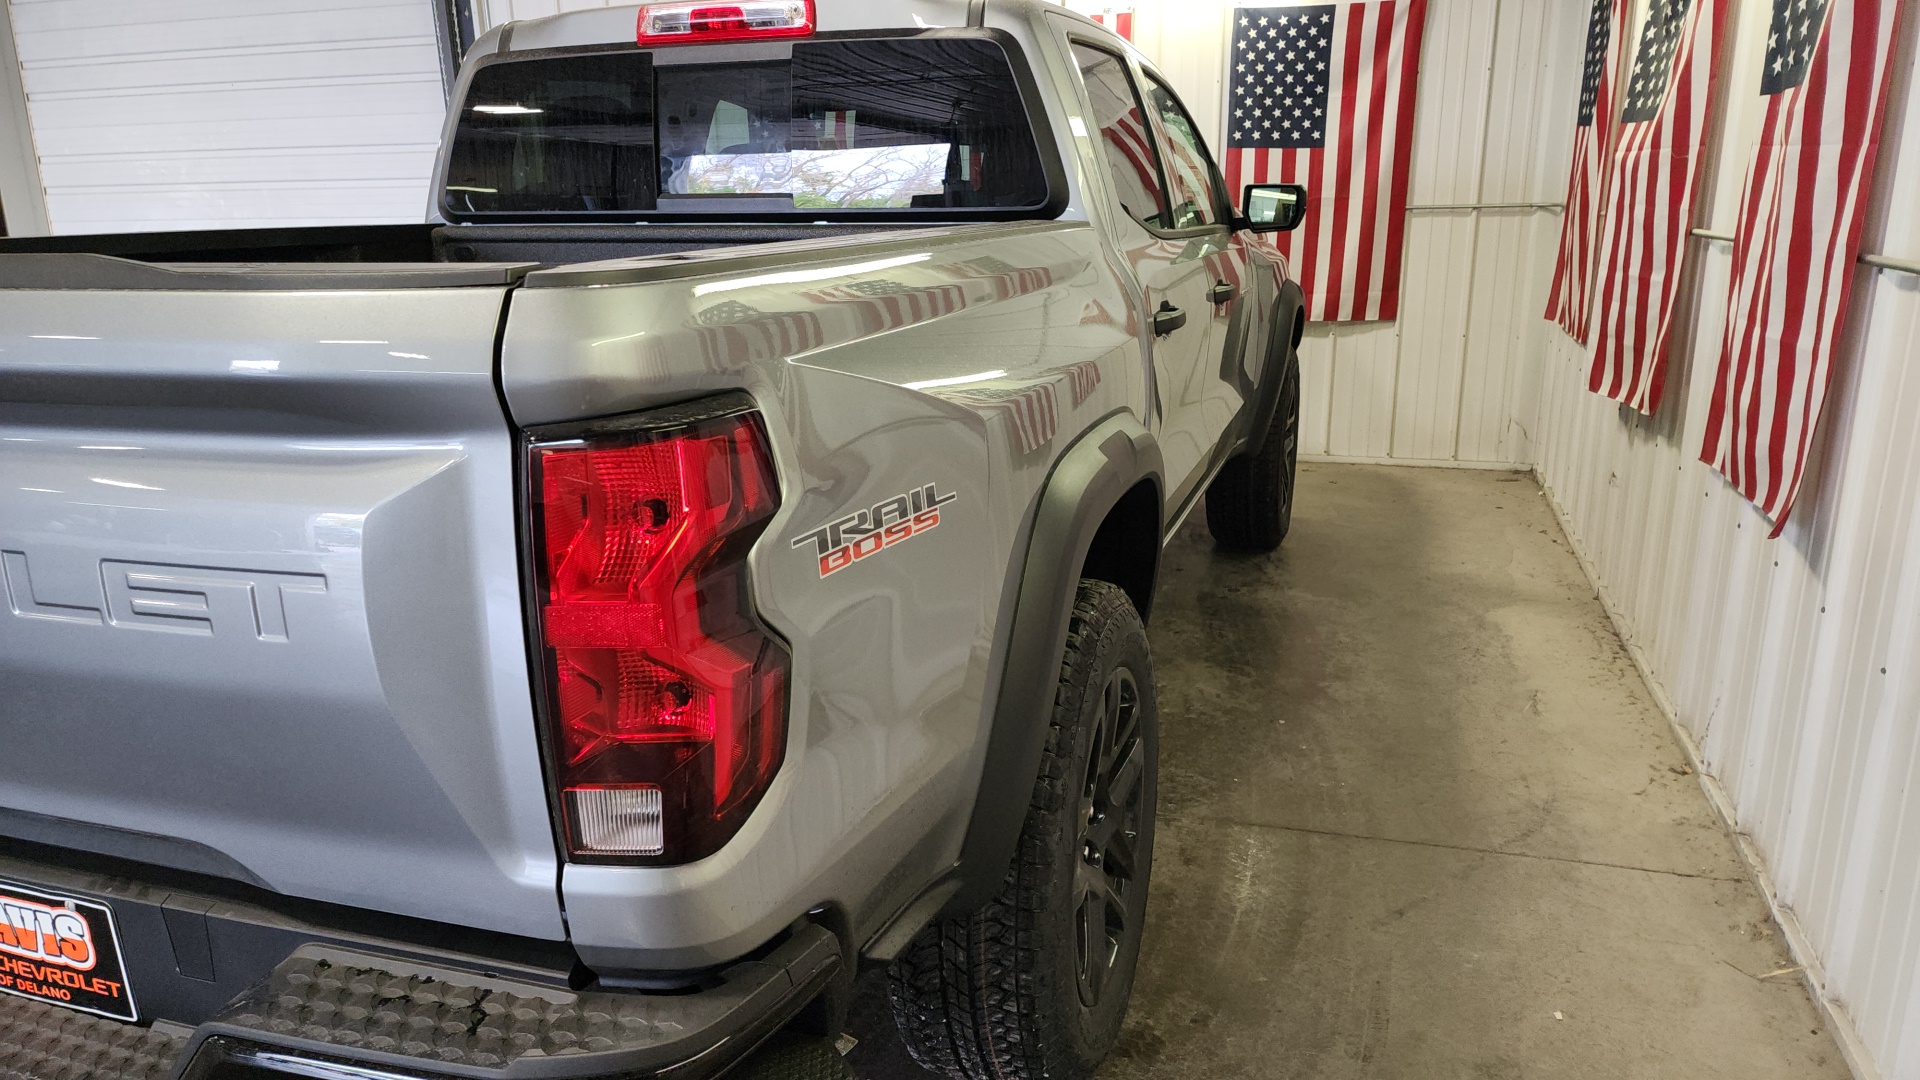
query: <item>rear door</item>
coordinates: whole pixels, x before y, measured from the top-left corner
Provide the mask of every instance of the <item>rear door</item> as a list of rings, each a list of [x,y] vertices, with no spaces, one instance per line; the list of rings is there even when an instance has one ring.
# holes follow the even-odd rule
[[[1190,434],[1203,448],[1209,466],[1216,462],[1214,451],[1243,404],[1243,378],[1237,354],[1245,327],[1235,328],[1243,310],[1241,262],[1228,221],[1230,210],[1220,191],[1217,171],[1196,126],[1173,90],[1152,73],[1142,70],[1141,90],[1153,115],[1173,206],[1172,225],[1188,237],[1196,259],[1205,265],[1206,303],[1201,310],[1210,325],[1207,355],[1193,370],[1181,393]],[[1194,493],[1190,488],[1180,493],[1181,505]]]
[[[1117,245],[1144,291],[1146,317],[1184,324],[1151,337],[1154,432],[1159,439],[1169,482],[1168,507],[1181,506],[1203,478],[1216,437],[1208,410],[1208,384],[1214,380],[1211,290],[1217,272],[1210,261],[1221,252],[1227,231],[1169,178],[1154,126],[1130,64],[1120,56],[1090,42],[1074,41],[1072,47],[1092,111],[1090,136],[1099,141],[1113,192],[1126,216],[1117,218]]]
[[[506,290],[498,287],[336,291],[0,291],[0,708],[0,834],[233,878],[287,894],[539,938],[562,939],[554,848],[528,687],[515,528],[513,442],[493,385],[493,343]]]

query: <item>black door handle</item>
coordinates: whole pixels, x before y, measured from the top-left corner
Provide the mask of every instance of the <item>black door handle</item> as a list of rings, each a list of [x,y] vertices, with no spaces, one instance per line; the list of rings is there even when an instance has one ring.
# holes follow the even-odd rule
[[[1222,305],[1230,302],[1237,297],[1237,287],[1223,281],[1212,286],[1209,294],[1211,302],[1216,305]]]
[[[1163,300],[1160,309],[1154,313],[1152,320],[1154,336],[1165,337],[1180,329],[1186,325],[1187,317],[1184,311]]]

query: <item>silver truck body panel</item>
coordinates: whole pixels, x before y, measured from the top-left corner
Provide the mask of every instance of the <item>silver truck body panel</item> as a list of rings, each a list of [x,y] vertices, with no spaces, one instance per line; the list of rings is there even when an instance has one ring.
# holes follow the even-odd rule
[[[4,551],[5,610],[0,610],[0,732],[10,746],[44,749],[0,758],[0,805],[78,823],[175,838],[221,853],[268,887],[287,894],[554,940],[564,933],[555,891],[556,861],[529,701],[515,531],[512,443],[492,385],[493,341],[505,290],[490,288],[367,293],[0,292],[0,551]]]
[[[1146,396],[1139,341],[1125,324],[1126,295],[1096,230],[1082,223],[937,229],[819,252],[795,244],[733,249],[710,258],[595,264],[537,274],[515,295],[502,350],[501,381],[509,410],[518,424],[639,410],[725,388],[746,387],[765,412],[783,485],[783,507],[750,558],[759,612],[793,649],[788,761],[744,832],[717,856],[684,868],[567,865],[562,882],[572,940],[589,964],[642,967],[700,966],[740,953],[820,903],[842,903],[856,926],[870,931],[955,860],[978,782],[991,702],[989,660],[1019,528],[1052,461],[1078,431]],[[955,496],[938,529],[822,579],[813,545],[793,542],[831,519],[929,484]],[[573,274],[594,274],[594,287],[568,287]],[[770,253],[789,248],[773,272],[761,268]],[[643,280],[612,285],[623,272]]]
[[[1099,30],[1029,0],[994,0],[986,15],[1027,57],[1065,167],[1070,197],[1057,221],[948,226],[558,267],[531,273],[520,287],[345,293],[0,292],[0,534],[14,616],[0,611],[0,733],[62,732],[81,764],[60,777],[27,760],[0,762],[0,806],[201,844],[276,891],[573,944],[590,967],[653,971],[703,967],[739,957],[820,904],[839,907],[862,942],[956,863],[982,781],[1007,632],[1035,504],[1050,471],[1078,436],[1118,413],[1133,419],[1165,448],[1164,523],[1199,492],[1266,354],[1265,319],[1278,278],[1223,229],[1155,236],[1111,205],[1066,35]],[[764,415],[782,489],[781,509],[748,557],[757,613],[791,648],[787,760],[741,832],[716,855],[680,868],[558,863],[530,691],[518,553],[513,429],[619,414],[736,388],[749,391]],[[927,484],[953,496],[936,528],[823,577],[811,532]],[[489,33],[473,54],[631,42],[636,7],[562,15]],[[966,25],[966,0],[824,0],[821,29]],[[1143,314],[1168,299],[1192,313],[1186,327],[1157,342]],[[1207,288],[1232,278],[1242,299],[1213,306]],[[764,46],[695,46],[716,59]]]

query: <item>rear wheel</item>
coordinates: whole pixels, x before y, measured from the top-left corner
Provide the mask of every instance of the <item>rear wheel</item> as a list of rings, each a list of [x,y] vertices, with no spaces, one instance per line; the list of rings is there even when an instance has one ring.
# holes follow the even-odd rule
[[[1265,440],[1257,453],[1243,454],[1227,462],[1211,482],[1206,494],[1206,516],[1209,530],[1219,546],[1235,551],[1268,552],[1276,549],[1289,532],[1297,467],[1300,391],[1297,355],[1290,352],[1273,418]]]
[[[1012,867],[997,897],[971,916],[942,918],[922,931],[890,971],[890,1004],[904,1044],[923,1067],[960,1080],[1078,1080],[1091,1074],[1117,1041],[1137,964],[1151,864],[1157,773],[1157,726],[1152,669],[1143,625],[1126,594],[1114,584],[1088,580],[1078,590],[1043,760]]]

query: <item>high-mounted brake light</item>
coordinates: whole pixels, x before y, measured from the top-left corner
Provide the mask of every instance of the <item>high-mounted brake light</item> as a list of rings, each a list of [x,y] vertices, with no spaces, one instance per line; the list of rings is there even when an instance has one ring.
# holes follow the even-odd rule
[[[816,25],[814,0],[741,0],[731,3],[704,2],[649,4],[640,7],[636,40],[643,45],[663,45],[763,38],[801,37],[813,34]]]
[[[773,779],[785,750],[787,651],[754,619],[746,579],[746,553],[778,507],[778,491],[759,415],[741,411],[715,417],[711,411],[663,429],[593,430],[574,438],[533,443],[529,466],[550,749],[569,849],[572,855],[667,863],[691,861],[713,853],[737,831]]]

